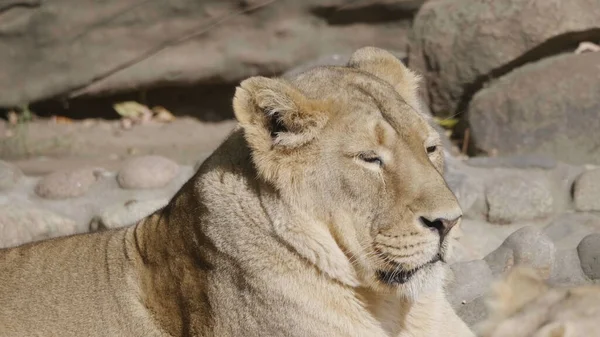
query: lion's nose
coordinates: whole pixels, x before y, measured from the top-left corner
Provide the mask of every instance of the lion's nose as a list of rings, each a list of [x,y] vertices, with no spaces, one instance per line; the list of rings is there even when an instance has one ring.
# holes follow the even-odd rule
[[[434,220],[430,220],[425,217],[421,216],[420,219],[421,222],[424,226],[433,230],[437,230],[442,240],[448,233],[459,221],[462,216],[459,216],[453,219],[438,218]]]

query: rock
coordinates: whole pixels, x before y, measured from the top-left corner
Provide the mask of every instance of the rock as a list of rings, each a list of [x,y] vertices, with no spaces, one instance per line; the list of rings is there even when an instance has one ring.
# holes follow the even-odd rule
[[[515,265],[514,258],[514,253],[512,248],[510,248],[501,246],[486,256],[484,259],[488,264],[493,275],[497,276],[502,274],[511,269]]]
[[[580,211],[600,211],[600,169],[595,169],[583,173],[577,178],[573,187],[573,193],[575,208]]]
[[[159,188],[166,186],[179,172],[179,168],[178,164],[166,158],[159,156],[144,156],[131,159],[125,163],[118,173],[117,178],[120,186],[125,189],[136,189]]]
[[[81,169],[65,170],[60,170],[52,173],[46,176],[39,181],[35,188],[36,194],[43,198],[52,199],[60,199],[77,197],[84,195],[95,182],[96,182],[101,170],[92,168],[79,168]]]
[[[518,0],[504,1],[455,0],[451,1],[427,1],[415,17],[410,39],[409,67],[418,69],[425,76],[433,113],[437,115],[452,115],[462,110],[472,95],[489,79],[495,78],[532,59],[539,58],[567,48],[579,42],[582,36],[588,35],[588,40],[598,39],[599,33],[597,29],[600,21],[600,13],[597,0],[575,0],[571,1],[551,0]],[[549,81],[548,85],[574,80],[569,78],[570,74],[558,82]],[[587,75],[592,76],[596,73],[589,69]],[[537,90],[536,85],[530,90]]]
[[[484,295],[493,279],[492,272],[486,262],[482,260],[476,260],[472,261],[455,263],[450,267],[453,273],[454,277],[449,283],[447,287],[448,300],[455,309],[459,308],[462,304],[470,302],[483,295]]]
[[[526,226],[516,231],[505,240],[500,247],[484,258],[494,275],[498,275],[508,270],[516,265],[523,265],[531,267],[537,270],[543,278],[548,278],[552,274],[555,257],[555,247],[553,243],[540,229],[530,226]]]
[[[17,167],[4,161],[0,160],[0,192],[10,189],[15,185],[16,185],[23,175],[20,169]]]
[[[500,226],[496,224],[492,224],[484,220],[464,218],[458,228],[461,231],[456,234],[463,234],[456,240],[463,246],[459,248],[464,252],[459,251],[458,253],[469,252],[470,259],[463,259],[463,261],[482,259],[496,249],[514,232],[525,226],[522,224],[509,224]]]
[[[568,212],[573,210],[574,206],[573,199],[573,187],[576,180],[582,173],[586,171],[586,168],[581,166],[568,164],[559,161],[555,169],[548,171],[546,175],[549,181],[553,182],[554,188],[554,207],[556,211]]]
[[[47,210],[21,205],[8,204],[0,206],[0,248],[11,247],[34,241],[55,237],[73,234],[77,232],[76,224],[73,220],[65,218]]]
[[[463,242],[459,239],[453,242],[452,253],[447,257],[446,262],[451,265],[457,263],[463,262],[472,261],[481,257],[481,254],[474,249],[462,243]],[[464,236],[461,232],[458,236],[462,237]],[[460,228],[454,229],[463,232]]]
[[[468,113],[472,134],[477,148],[489,152],[496,152],[500,155],[525,154],[535,154],[548,156],[573,164],[600,163],[600,135],[597,131],[600,127],[600,120],[598,116],[600,105],[597,95],[600,90],[600,53],[587,53],[583,54],[564,54],[526,65],[502,77],[475,95],[469,105]]]
[[[552,240],[558,249],[575,249],[583,238],[592,233],[600,233],[600,216],[590,213],[568,213],[561,215],[544,228],[544,233]]]
[[[480,218],[486,214],[487,214],[487,207],[485,197],[484,185],[483,180],[465,173],[456,172],[452,170],[448,170],[445,175],[445,178],[448,185],[457,198],[462,209],[465,217],[470,218]]]
[[[124,203],[120,203],[107,207],[100,215],[93,218],[90,223],[89,227],[91,231],[103,230],[124,227],[133,224],[157,210],[165,206],[170,200],[165,198],[166,199],[143,200],[145,201],[131,200]]]
[[[600,279],[600,234],[591,234],[585,237],[580,243],[577,248],[577,250],[581,265],[581,267],[586,276],[593,280],[597,280]]]
[[[588,283],[589,281],[583,272],[580,263],[578,253],[576,249],[569,249],[567,250],[561,250],[556,252],[554,266],[548,282],[553,285],[562,286],[569,286],[582,285]]]
[[[12,8],[2,12],[3,23],[0,36],[0,49],[11,52],[0,53],[0,68],[4,70],[0,76],[0,107],[17,106],[54,97],[93,95],[141,89],[159,86],[188,86],[192,84],[225,84],[229,86],[248,76],[277,74],[318,56],[351,51],[362,46],[369,45],[404,50],[407,45],[407,34],[413,14],[423,1],[405,0],[401,1],[371,0],[349,5],[344,0],[320,1],[244,1],[224,0],[149,2],[141,6],[135,0],[79,0],[75,8],[65,1],[40,1],[34,6]]]
[[[485,302],[485,298],[486,297],[482,296],[470,302],[466,303],[455,309],[457,314],[467,325],[472,327],[475,324],[481,321],[486,317],[487,313],[487,308]]]
[[[545,218],[553,213],[553,197],[551,188],[548,181],[544,177],[513,174],[514,175],[504,176],[488,184],[486,191],[486,199],[489,207],[488,216],[488,220],[493,223],[510,223],[520,220],[529,220]]]
[[[467,165],[485,168],[497,168],[499,167],[506,168],[531,169],[532,168],[549,170],[556,167],[557,163],[554,159],[548,157],[535,155],[514,155],[516,156],[496,157],[475,157],[469,158],[466,162]]]

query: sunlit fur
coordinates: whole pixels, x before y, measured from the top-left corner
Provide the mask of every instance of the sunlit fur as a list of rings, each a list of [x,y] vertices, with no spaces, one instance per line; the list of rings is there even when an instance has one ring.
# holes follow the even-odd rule
[[[418,217],[437,218],[457,218],[461,213],[458,204],[442,178],[443,162],[441,147],[432,154],[426,154],[426,147],[440,144],[439,137],[416,108],[420,106],[415,94],[417,78],[396,59],[377,59],[374,51],[367,49],[356,54],[350,63],[351,68],[337,67],[319,68],[300,75],[290,83],[264,78],[252,78],[242,83],[234,102],[236,114],[242,125],[260,175],[277,187],[286,203],[334,235],[335,243],[351,261],[336,261],[334,276],[354,285],[358,283],[382,291],[390,291],[389,286],[377,281],[376,272],[381,269],[408,270],[420,267],[439,253],[447,258],[451,251],[450,236],[440,245],[439,234],[421,224]],[[407,283],[394,286],[393,291],[412,300],[421,292],[440,288],[444,277],[444,267],[441,262],[421,269]],[[270,116],[263,113],[265,109],[271,113],[277,111],[290,119],[282,121],[290,131],[281,133],[273,140],[267,126]],[[358,157],[363,152],[372,152],[383,159],[383,167],[361,161]],[[405,81],[411,94],[402,95],[394,87],[401,87]],[[398,80],[392,85],[378,77],[381,72],[389,80]],[[296,129],[302,122],[307,124]]]
[[[448,260],[455,228],[441,241],[439,232],[428,227],[418,219],[457,219],[462,212],[442,176],[443,162],[440,140],[421,113],[417,92],[418,78],[390,53],[376,48],[363,48],[354,53],[347,67],[319,67],[288,80],[254,77],[240,83],[232,103],[239,126],[162,210],[125,229],[71,237],[37,243],[0,252],[0,336],[251,336],[396,337],[473,336],[446,301],[443,286],[447,267],[443,261],[427,264],[438,255]],[[382,273],[393,278],[416,268],[420,271],[400,282],[387,282]]]

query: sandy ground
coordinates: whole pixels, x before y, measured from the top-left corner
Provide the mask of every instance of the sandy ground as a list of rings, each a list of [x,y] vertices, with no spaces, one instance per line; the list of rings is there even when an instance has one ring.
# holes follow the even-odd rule
[[[169,123],[151,121],[125,129],[118,120],[109,121],[97,119],[57,121],[53,119],[39,119],[15,126],[0,120],[0,159],[17,164],[27,175],[42,175],[60,169],[84,166],[97,166],[112,170],[119,168],[123,161],[133,156],[151,154],[161,155],[172,159],[181,164],[193,165],[199,160],[206,158],[222,141],[235,126],[235,121],[212,123],[203,122],[190,117],[181,117]]]

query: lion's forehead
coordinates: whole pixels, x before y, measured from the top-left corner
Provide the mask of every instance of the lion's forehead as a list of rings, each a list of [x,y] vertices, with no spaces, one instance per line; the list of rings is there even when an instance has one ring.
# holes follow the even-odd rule
[[[420,142],[433,136],[432,131],[423,115],[413,107],[407,104],[391,85],[365,72],[347,67],[316,67],[293,78],[291,82],[312,99],[331,100],[336,108],[336,116],[344,123],[353,124],[356,130],[372,131],[376,129],[378,124],[388,124],[402,139],[413,139]]]

